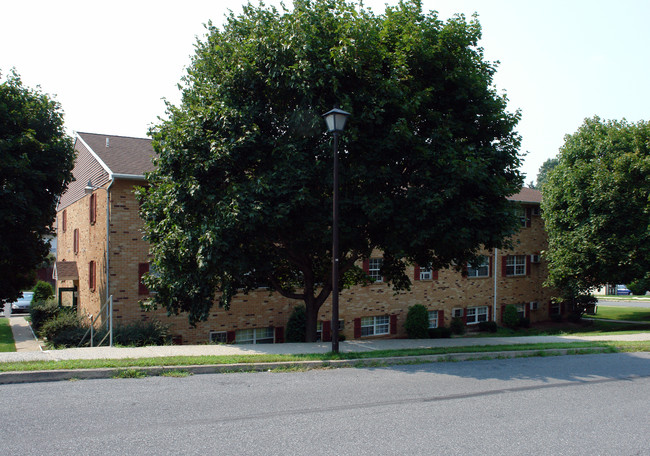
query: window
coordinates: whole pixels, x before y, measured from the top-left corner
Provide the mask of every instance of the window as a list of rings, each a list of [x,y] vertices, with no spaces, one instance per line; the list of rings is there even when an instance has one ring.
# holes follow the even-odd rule
[[[511,276],[521,276],[526,275],[526,255],[508,255],[506,262],[506,275]]]
[[[433,280],[433,272],[431,268],[430,267],[426,268],[421,266],[420,271],[420,280]]]
[[[461,308],[455,308],[453,309],[452,310],[452,318],[462,318],[463,316],[463,309]]]
[[[551,316],[557,315],[561,315],[561,304],[557,302],[551,302],[550,305],[550,310],[549,312]]]
[[[379,258],[371,258],[369,261],[369,269],[368,274],[374,281],[378,282],[382,282],[383,278],[380,272],[383,263],[383,259]]]
[[[96,265],[95,261],[91,261],[89,264],[89,288],[92,293],[96,290]]]
[[[78,254],[79,252],[79,246],[80,242],[79,237],[79,229],[75,229],[73,233],[73,250],[74,254]]]
[[[361,317],[361,336],[368,336],[389,334],[389,316],[385,316],[367,317]]]
[[[525,303],[521,303],[519,304],[515,304],[515,307],[517,311],[519,318],[524,318],[525,316]]]
[[[322,335],[322,333],[323,321],[319,320],[318,322],[317,320],[317,340],[319,341],[323,340]],[[344,327],[344,320],[339,320],[339,326],[338,330],[339,334],[343,331]]]
[[[438,326],[438,316],[439,312],[437,310],[435,311],[429,311],[428,314],[429,324],[429,328],[437,328]]]
[[[96,195],[97,194],[93,193],[90,195],[89,210],[89,220],[91,225],[94,225],[96,222],[96,214],[97,204]]]
[[[467,310],[467,324],[476,324],[480,322],[488,321],[488,306],[481,306],[479,307],[469,307]]]
[[[272,327],[263,328],[245,329],[236,331],[235,344],[270,344],[274,343],[274,331]]]
[[[225,331],[210,331],[209,336],[209,341],[212,343],[216,343],[218,344],[223,343],[223,344],[227,343],[227,332]]]
[[[467,277],[489,277],[490,273],[490,265],[489,258],[485,256],[481,256],[475,268],[469,262],[467,265]]]
[[[62,231],[65,232],[66,232],[67,228],[67,210],[64,210],[62,213]]]

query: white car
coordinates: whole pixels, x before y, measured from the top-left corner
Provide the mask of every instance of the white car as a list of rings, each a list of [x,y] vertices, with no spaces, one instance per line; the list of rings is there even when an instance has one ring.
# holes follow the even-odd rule
[[[33,295],[33,292],[23,292],[21,297],[18,300],[11,303],[11,309],[12,313],[29,312],[29,310]]]

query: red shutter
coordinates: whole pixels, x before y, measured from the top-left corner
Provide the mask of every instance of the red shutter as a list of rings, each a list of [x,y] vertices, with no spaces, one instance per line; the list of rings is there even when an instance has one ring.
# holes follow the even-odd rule
[[[394,315],[390,315],[390,334],[393,335],[397,334],[397,315],[393,314]]]
[[[326,320],[322,322],[322,327],[321,340],[324,342],[328,342],[332,340],[331,322],[330,320]]]
[[[462,319],[464,324],[466,325],[467,323],[467,308],[464,308],[463,311],[463,315]]]
[[[143,275],[149,272],[149,263],[139,263],[138,268],[138,294],[140,295],[144,295],[149,294],[149,291],[145,284],[142,281]]]
[[[67,210],[64,210],[62,214],[62,231],[65,232],[67,228]]]
[[[416,264],[414,266],[414,279],[415,281],[419,281],[420,279],[420,266]]]
[[[236,331],[228,331],[226,337],[228,345],[229,344],[235,343],[236,339]]]
[[[489,262],[489,266],[488,277],[492,277],[493,271],[493,263],[494,265],[493,257],[491,256],[489,257],[488,258]]]
[[[438,270],[432,270],[432,280],[438,280]]]
[[[96,268],[95,263],[96,262],[92,261],[89,264],[89,287],[90,291],[95,291],[96,287]]]
[[[548,317],[551,318],[552,316],[552,302],[549,302],[548,305]]]
[[[73,233],[73,252],[76,254],[80,253],[79,252],[79,246],[80,242],[79,237],[79,229],[75,229]]]
[[[96,209],[97,205],[96,200],[96,194],[94,193],[90,195],[89,212],[89,219],[91,224],[95,224],[96,220]]]
[[[488,321],[492,321],[492,306],[488,306]]]
[[[531,275],[531,259],[530,255],[527,254],[526,257],[526,275],[529,276]]]
[[[503,256],[502,259],[502,275],[503,277],[507,277],[507,256]]]
[[[360,318],[356,318],[353,320],[354,326],[354,338],[357,339],[361,337],[361,320]]]
[[[364,259],[363,262],[363,271],[367,274],[369,274],[369,259]]]
[[[531,207],[527,207],[525,212],[526,214],[526,227],[531,227],[532,209]]]
[[[444,327],[444,310],[439,310],[438,313],[438,327]]]
[[[284,343],[284,327],[275,327],[275,343]]]

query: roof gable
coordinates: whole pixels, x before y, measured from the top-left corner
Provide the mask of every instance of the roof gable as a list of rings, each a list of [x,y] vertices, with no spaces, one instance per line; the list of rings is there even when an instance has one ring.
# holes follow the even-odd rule
[[[138,138],[130,137],[78,132],[77,134],[81,139],[106,167],[110,174],[119,174],[141,176],[155,169],[151,159],[156,156],[151,144],[151,140],[146,138]]]

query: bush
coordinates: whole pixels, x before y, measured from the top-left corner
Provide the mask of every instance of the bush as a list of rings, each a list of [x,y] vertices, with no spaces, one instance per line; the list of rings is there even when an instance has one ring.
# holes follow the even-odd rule
[[[32,304],[46,301],[52,297],[53,297],[54,291],[52,286],[50,283],[42,281],[38,281],[33,290]]]
[[[429,328],[428,331],[429,338],[449,338],[451,337],[452,333],[451,329],[447,327],[439,327],[437,328]]]
[[[409,307],[404,327],[406,330],[409,338],[414,339],[422,339],[428,337],[429,322],[428,311],[424,305],[418,304]]]
[[[148,321],[138,321],[125,325],[118,325],[113,328],[113,343],[126,346],[139,346],[164,345],[170,342],[171,335],[169,329],[169,325],[164,324],[156,319]],[[96,340],[99,341],[104,337],[107,331],[105,328],[101,332],[97,332]]]
[[[507,305],[504,312],[503,320],[504,326],[511,329],[515,329],[519,326],[520,322],[520,318],[516,308],[514,305]]]
[[[567,316],[567,321],[571,322],[572,323],[578,323],[581,321],[582,317],[582,312],[580,311],[571,311]]]
[[[53,300],[33,302],[32,303],[29,310],[32,328],[35,333],[40,335],[41,329],[46,322],[56,317],[59,312],[59,305]]]
[[[453,317],[450,323],[450,329],[453,334],[460,335],[464,334],[466,329],[465,325],[461,317]]]
[[[44,323],[41,329],[40,334],[45,337],[50,345],[57,347],[61,346],[68,347],[73,347],[78,345],[88,328],[84,325],[76,313],[62,310],[55,317],[48,320]]]
[[[647,275],[643,278],[637,279],[626,285],[629,290],[635,295],[645,295],[646,292],[650,290],[650,275]]]
[[[287,325],[285,338],[287,342],[304,342],[306,337],[306,310],[304,305],[297,305],[293,310],[289,318]]]
[[[479,322],[478,327],[479,331],[484,332],[496,333],[498,328],[496,322],[492,321],[482,321],[484,322]]]
[[[527,317],[521,317],[519,320],[519,327],[526,328],[530,328],[530,323],[531,325],[530,319]]]

